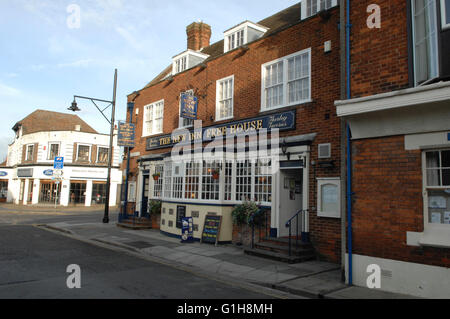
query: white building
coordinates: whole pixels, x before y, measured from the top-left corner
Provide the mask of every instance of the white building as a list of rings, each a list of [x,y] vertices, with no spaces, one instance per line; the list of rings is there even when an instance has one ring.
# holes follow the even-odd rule
[[[75,115],[47,111],[37,110],[14,125],[15,141],[9,146],[7,161],[0,166],[0,197],[4,194],[7,202],[26,205],[44,204],[65,206],[74,205],[83,205],[88,206],[105,203],[109,142],[110,135],[100,134]],[[122,176],[119,168],[120,162],[120,149],[117,145],[117,134],[113,141],[113,160],[111,173],[110,206],[117,205],[119,198],[118,194]],[[54,169],[54,163],[55,157],[64,157],[64,169],[60,171]]]

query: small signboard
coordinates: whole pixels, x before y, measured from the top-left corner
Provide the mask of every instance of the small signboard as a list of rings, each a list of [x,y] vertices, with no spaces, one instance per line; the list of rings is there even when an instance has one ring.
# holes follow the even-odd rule
[[[8,173],[4,171],[0,171],[0,177],[4,177],[8,175]]]
[[[183,118],[196,120],[197,119],[198,99],[198,98],[192,95],[186,94],[182,94],[181,97],[181,112],[180,116]]]
[[[182,243],[190,243],[194,242],[193,231],[193,218],[191,217],[186,217],[182,218]]]
[[[201,241],[203,243],[209,243],[217,245],[219,239],[221,223],[222,216],[206,215],[205,220]]]
[[[119,123],[118,138],[118,146],[128,147],[132,148],[135,147],[135,124],[131,123],[127,123],[121,122]]]
[[[62,170],[64,167],[64,157],[55,157],[54,164],[54,169],[58,169]]]

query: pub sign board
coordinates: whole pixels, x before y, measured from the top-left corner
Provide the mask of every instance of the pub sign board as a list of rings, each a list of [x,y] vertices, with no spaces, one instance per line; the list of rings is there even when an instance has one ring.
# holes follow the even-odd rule
[[[131,123],[127,123],[121,122],[120,124],[119,122],[118,139],[118,146],[128,147],[132,148],[135,147],[135,124]]]
[[[183,118],[195,120],[197,119],[198,102],[198,98],[192,95],[188,94],[182,94],[181,97],[181,107],[180,116]]]
[[[274,129],[279,129],[279,131],[283,131],[294,130],[296,127],[296,110],[289,111],[265,116],[227,123],[222,125],[207,127],[197,131],[193,130],[186,132],[186,130],[171,134],[155,137],[151,137],[146,140],[146,151],[171,147],[178,144],[181,145],[186,145],[195,142],[208,142],[217,137],[225,137],[228,135],[235,136],[256,133],[266,128],[268,132]]]

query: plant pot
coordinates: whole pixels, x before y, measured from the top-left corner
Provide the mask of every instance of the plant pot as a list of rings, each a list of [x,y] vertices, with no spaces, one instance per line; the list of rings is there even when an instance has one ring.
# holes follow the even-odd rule
[[[215,180],[218,180],[220,177],[220,175],[218,174],[212,174],[212,178]]]
[[[158,181],[159,180],[159,176],[153,176],[154,181]]]

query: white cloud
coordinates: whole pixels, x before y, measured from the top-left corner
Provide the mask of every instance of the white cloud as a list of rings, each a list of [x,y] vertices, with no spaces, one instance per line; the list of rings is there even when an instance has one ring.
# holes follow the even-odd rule
[[[1,83],[0,84],[0,96],[17,96],[21,94],[21,91],[15,88],[5,85]]]

